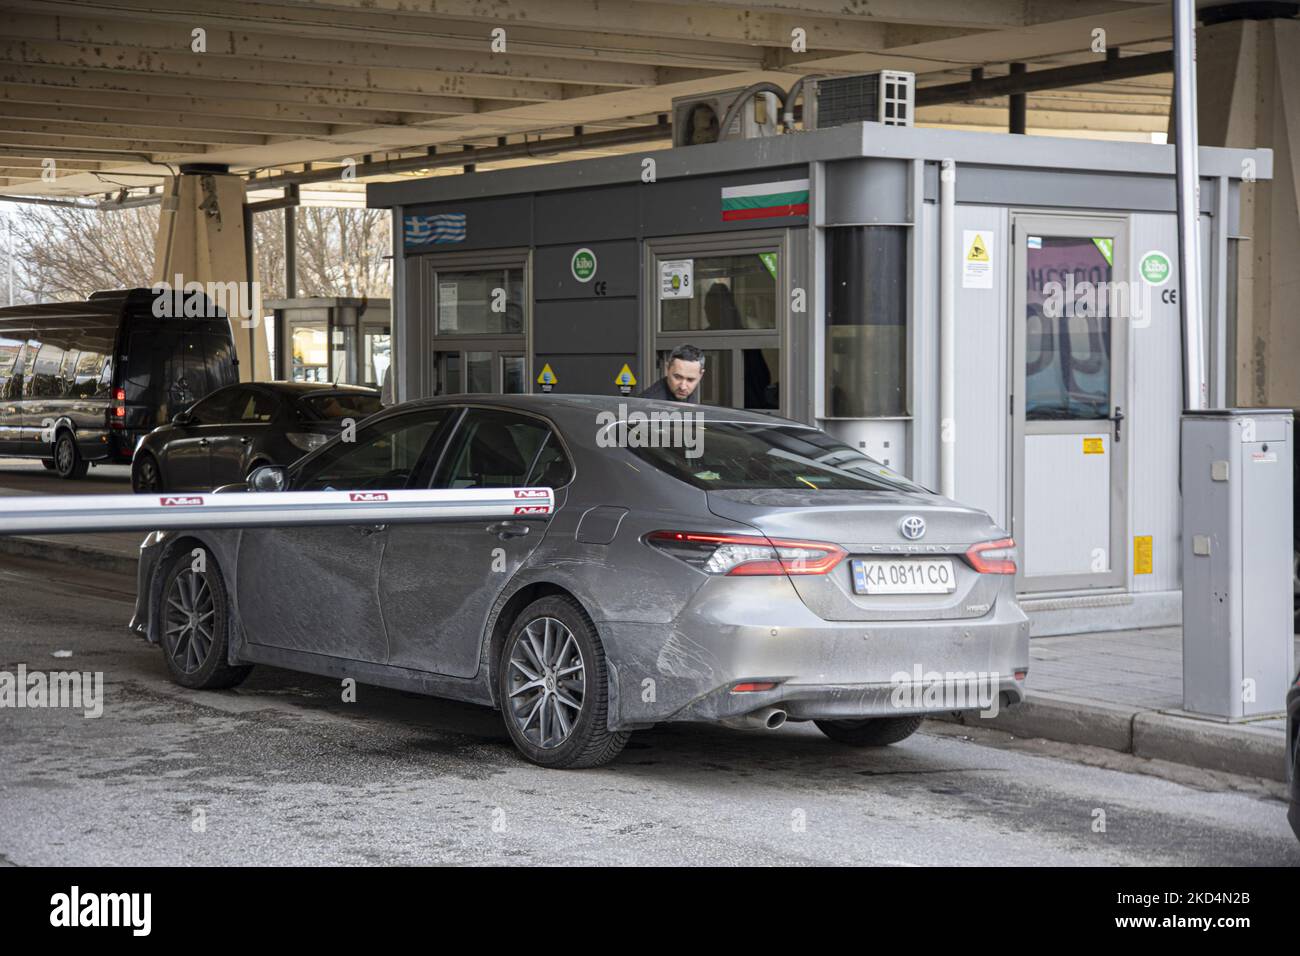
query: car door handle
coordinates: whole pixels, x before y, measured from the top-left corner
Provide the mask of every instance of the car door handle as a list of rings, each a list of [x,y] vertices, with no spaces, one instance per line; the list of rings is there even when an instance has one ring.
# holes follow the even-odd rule
[[[247,436],[240,436],[240,443],[246,445],[251,443],[252,439]]]
[[[369,536],[386,531],[388,526],[385,524],[378,524],[374,525],[360,526],[357,529],[362,536]]]
[[[531,529],[527,525],[520,522],[508,521],[490,524],[485,530],[503,539],[520,536],[524,536],[529,534]]]
[[[208,447],[210,443],[207,438],[201,438],[197,443],[199,447]]]

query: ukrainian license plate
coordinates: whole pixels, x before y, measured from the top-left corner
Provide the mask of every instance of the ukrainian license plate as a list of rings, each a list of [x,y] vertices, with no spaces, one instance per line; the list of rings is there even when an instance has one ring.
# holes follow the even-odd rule
[[[883,558],[879,559],[856,559],[851,562],[855,592],[859,594],[909,594],[948,593],[955,590],[955,578],[952,559],[946,558]]]

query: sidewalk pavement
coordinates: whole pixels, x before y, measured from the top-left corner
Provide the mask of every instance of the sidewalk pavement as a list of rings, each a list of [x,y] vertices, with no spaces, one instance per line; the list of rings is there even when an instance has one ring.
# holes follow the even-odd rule
[[[986,719],[974,714],[949,717],[967,725],[1003,730],[1017,736],[1099,747],[1209,769],[1275,780],[1285,780],[1285,721],[1279,718],[1232,723],[1190,715],[1182,711],[1181,627],[1171,627],[1031,638],[1027,699],[1022,705]],[[0,552],[91,567],[135,577],[142,532],[100,534],[0,536]],[[60,482],[54,488],[40,470],[10,469],[11,462],[0,458],[0,495],[26,495],[40,493],[130,493],[130,485],[106,474],[96,482]]]

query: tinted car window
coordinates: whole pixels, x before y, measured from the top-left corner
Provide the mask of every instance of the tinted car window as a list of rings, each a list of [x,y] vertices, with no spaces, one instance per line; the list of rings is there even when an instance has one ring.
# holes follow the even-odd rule
[[[192,425],[209,425],[224,424],[232,421],[232,408],[238,404],[242,407],[241,400],[247,397],[247,391],[240,388],[220,390],[193,405],[189,411],[193,418]]]
[[[821,489],[922,491],[919,487],[872,459],[816,429],[791,426],[726,422],[707,422],[690,429],[671,422],[640,422],[629,425],[628,447],[642,460],[682,481],[705,490],[759,488],[784,489]],[[635,443],[630,440],[636,429],[644,430]],[[618,430],[619,423],[607,427]],[[644,447],[655,443],[664,447]]]
[[[266,423],[271,421],[276,411],[277,401],[273,396],[258,390],[238,390],[237,396],[232,405],[231,420],[246,423]]]
[[[568,484],[572,479],[572,468],[554,432],[548,436],[524,484],[531,486],[558,488]]]
[[[107,383],[100,380],[105,367],[105,355],[97,352],[83,350],[80,354],[74,372],[72,394],[77,397],[94,397],[107,394]]]
[[[358,421],[381,410],[382,406],[379,397],[360,393],[317,393],[300,398],[296,403],[296,411],[300,420],[309,421],[329,421],[350,418]]]
[[[0,339],[0,397],[11,398],[10,382],[14,375],[15,371],[20,371],[18,360],[25,343],[11,339]],[[21,381],[20,374],[16,381]]]
[[[64,355],[64,348],[45,342],[41,347],[36,357],[30,382],[29,396],[44,398],[61,396],[58,374]]]
[[[430,442],[450,413],[450,409],[438,408],[390,417],[359,429],[354,442],[336,441],[296,471],[291,482],[293,490],[359,490],[404,488]]]
[[[434,488],[475,488],[524,486],[551,431],[543,421],[501,411],[484,409],[470,409],[452,437],[434,480]]]

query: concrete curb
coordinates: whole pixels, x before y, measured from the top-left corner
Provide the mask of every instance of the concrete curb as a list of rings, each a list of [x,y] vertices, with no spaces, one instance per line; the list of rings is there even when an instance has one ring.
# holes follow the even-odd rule
[[[138,559],[113,551],[68,541],[59,541],[36,537],[0,535],[0,553],[9,554],[96,569],[126,575],[134,579],[137,571]]]
[[[1285,733],[1246,724],[1231,724],[1202,720],[1160,712],[1142,712],[1135,715],[1133,726],[1133,752],[1139,756],[1185,763],[1189,752],[1196,756],[1195,766],[1281,781],[1286,781]]]
[[[1244,724],[1230,724],[1058,695],[1031,693],[1019,707],[1000,711],[995,717],[981,718],[978,713],[945,715],[940,718],[972,727],[992,728],[1021,737],[1041,738],[1059,742],[1101,747],[1149,759],[1159,759],[1205,769],[1286,782],[1285,735],[1282,731]]]

